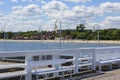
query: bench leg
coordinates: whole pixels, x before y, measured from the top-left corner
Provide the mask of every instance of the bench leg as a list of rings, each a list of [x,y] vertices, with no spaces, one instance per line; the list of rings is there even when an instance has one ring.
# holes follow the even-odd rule
[[[99,72],[102,72],[101,66],[102,67],[100,63],[99,66]]]
[[[120,67],[120,62],[118,66]]]
[[[55,72],[57,73],[53,73],[53,77],[55,77],[59,76],[59,72]]]
[[[65,74],[63,70],[62,75],[62,77],[63,79]]]
[[[36,80],[38,80],[38,75],[36,75]]]
[[[110,70],[112,70],[112,63],[110,63]]]
[[[42,75],[44,76],[44,79],[42,80],[47,80],[48,76],[47,78],[47,74]]]
[[[70,79],[72,80],[72,71],[70,69]]]

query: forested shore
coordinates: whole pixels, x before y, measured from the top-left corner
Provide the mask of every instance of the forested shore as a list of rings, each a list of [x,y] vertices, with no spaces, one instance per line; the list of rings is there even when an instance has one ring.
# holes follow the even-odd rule
[[[19,32],[7,32],[1,31],[0,34],[0,39],[13,39],[28,40],[42,40],[40,39],[45,40],[51,40],[58,39],[59,37],[60,30],[56,30],[58,31],[35,31]],[[62,39],[67,40],[75,40],[73,39],[77,40],[75,39],[82,40],[97,40],[98,36],[98,32],[97,28],[95,32],[91,31],[93,30],[88,29],[84,29],[84,26],[83,28],[77,27],[75,28],[77,29],[71,29],[61,30],[62,36],[61,40]],[[120,29],[105,29],[101,30],[100,28],[99,32],[99,36],[100,40],[120,40]]]

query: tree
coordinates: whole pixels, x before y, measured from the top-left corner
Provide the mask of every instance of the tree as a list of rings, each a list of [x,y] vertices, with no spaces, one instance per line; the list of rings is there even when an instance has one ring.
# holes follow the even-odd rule
[[[79,24],[76,28],[77,31],[84,31],[85,26],[83,25],[85,24]]]
[[[71,32],[70,36],[71,36],[72,39],[76,39],[77,35],[77,32]]]
[[[3,37],[3,35],[1,31],[0,33],[0,39],[4,38]]]
[[[119,40],[120,38],[120,30],[113,30],[112,33],[112,39],[117,40]]]
[[[9,39],[13,39],[11,38],[15,35],[14,34],[13,32],[7,32],[8,38]]]

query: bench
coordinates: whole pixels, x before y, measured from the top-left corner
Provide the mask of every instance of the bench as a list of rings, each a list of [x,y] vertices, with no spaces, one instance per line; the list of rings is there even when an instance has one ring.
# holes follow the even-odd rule
[[[31,68],[34,68],[35,69],[34,73],[32,70],[32,74],[35,75],[36,75],[36,77],[39,75],[46,75],[46,76],[51,73],[56,73],[68,71],[69,72],[73,70],[75,68],[62,68],[62,66],[58,66],[64,63],[66,63],[65,59],[55,59],[53,60],[47,60],[43,61],[45,60],[41,61],[31,61],[30,64]],[[41,69],[38,68],[44,66],[42,67],[47,66],[49,65],[58,65],[57,68],[55,67],[48,68],[46,69],[47,68]]]
[[[18,71],[14,72],[2,73],[0,75],[0,79],[8,78],[20,76],[23,76],[27,74],[26,71]]]
[[[102,69],[101,68],[102,65],[107,64],[119,63],[120,61],[120,59],[107,59],[109,60],[104,60],[98,61],[99,71],[101,72]],[[112,66],[113,65],[110,65],[110,69]]]

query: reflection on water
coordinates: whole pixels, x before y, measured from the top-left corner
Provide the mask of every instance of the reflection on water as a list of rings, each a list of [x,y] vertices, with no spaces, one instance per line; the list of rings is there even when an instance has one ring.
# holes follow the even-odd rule
[[[0,42],[0,51],[17,51],[32,50],[50,50],[59,49],[59,43],[57,42],[53,42],[55,43],[51,42],[50,43],[48,42],[14,42],[6,41],[4,42]],[[97,45],[98,44],[88,43],[71,43],[67,42],[69,43],[65,42],[62,42],[62,49],[71,49],[75,48],[88,47],[96,47]],[[100,47],[105,46],[120,46],[120,44],[101,44],[99,45]]]

